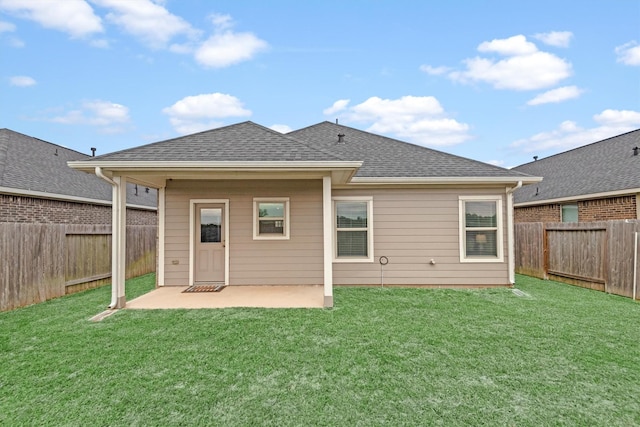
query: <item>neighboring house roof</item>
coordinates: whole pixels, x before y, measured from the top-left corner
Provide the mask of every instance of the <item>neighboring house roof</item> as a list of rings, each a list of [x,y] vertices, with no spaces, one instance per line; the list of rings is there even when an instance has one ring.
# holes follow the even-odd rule
[[[252,122],[244,122],[223,127],[91,158],[86,162],[71,164],[76,168],[89,171],[93,165],[102,165],[110,170],[141,169],[151,170],[187,168],[221,168],[227,165],[240,168],[260,163],[263,167],[295,165],[301,168],[321,165],[331,168],[351,169],[349,180],[354,173],[353,183],[378,179],[387,182],[418,180],[422,179],[428,182],[537,182],[538,178],[521,173],[366,132],[349,127],[325,122],[286,134],[282,134]],[[339,134],[344,136],[339,143]]]
[[[494,177],[531,179],[528,175],[466,158],[363,131],[353,128],[325,121],[321,123],[292,132],[288,134],[298,139],[308,141],[313,147],[329,150],[344,158],[364,161],[356,175],[357,178],[372,177],[455,177],[462,178],[474,177],[483,178]],[[338,142],[338,134],[343,135],[342,142]]]
[[[513,168],[517,171],[543,177],[543,181],[537,184],[523,187],[514,193],[514,203],[522,205],[531,205],[591,198],[607,197],[640,192],[640,152],[634,156],[634,147],[640,147],[640,129],[535,161]]]
[[[111,204],[112,196],[111,185],[95,176],[72,169],[66,165],[68,161],[86,160],[92,157],[73,150],[4,128],[0,130],[0,193],[15,194],[33,197],[84,202],[90,203]],[[138,189],[136,197],[136,189],[132,184],[128,189],[127,199],[128,204],[157,208],[157,190],[150,190],[148,194],[144,188]]]

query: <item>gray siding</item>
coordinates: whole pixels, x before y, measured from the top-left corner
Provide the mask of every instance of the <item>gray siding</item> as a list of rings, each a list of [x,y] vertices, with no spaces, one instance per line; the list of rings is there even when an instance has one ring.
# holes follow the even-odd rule
[[[386,256],[390,262],[384,267],[384,283],[391,285],[422,285],[445,286],[508,285],[507,224],[505,188],[494,188],[388,189],[352,190],[333,190],[333,196],[373,196],[374,238],[374,263],[333,263],[334,285],[360,285],[381,284],[381,267],[378,261],[380,256]],[[503,195],[503,233],[504,263],[460,263],[459,210],[458,196]],[[435,265],[430,264],[431,259],[435,260]]]
[[[166,191],[165,266],[165,285],[187,285],[189,270],[189,208],[191,199],[229,199],[229,233],[227,237],[230,253],[230,285],[302,285],[323,283],[322,184],[320,180],[293,181],[285,180],[239,181],[168,181]],[[288,197],[290,201],[290,240],[253,240],[253,197]]]

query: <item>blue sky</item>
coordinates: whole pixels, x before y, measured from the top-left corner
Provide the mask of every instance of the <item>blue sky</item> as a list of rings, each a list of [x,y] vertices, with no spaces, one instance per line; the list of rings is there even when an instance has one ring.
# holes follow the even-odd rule
[[[501,166],[510,167],[619,134],[640,128],[640,0],[525,1],[294,0],[0,0],[0,126],[90,154],[90,146],[101,154],[247,120],[285,132],[328,120]]]

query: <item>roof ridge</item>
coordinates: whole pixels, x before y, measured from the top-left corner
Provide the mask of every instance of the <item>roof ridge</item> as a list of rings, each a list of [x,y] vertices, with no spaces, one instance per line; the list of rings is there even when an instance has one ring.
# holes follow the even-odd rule
[[[514,169],[520,168],[520,167],[548,160],[549,159],[575,151],[587,148],[588,147],[605,142],[612,139],[616,139],[635,132],[639,132],[640,129],[636,129],[616,135],[586,144],[569,149],[565,151],[559,152],[540,159],[524,163],[515,167]]]
[[[418,149],[454,157],[466,161],[470,161],[499,170],[504,171],[516,172],[519,175],[528,176],[527,174],[498,166],[488,163],[454,154],[417,144],[393,138],[373,132],[361,130],[353,127],[331,122],[332,121],[325,120],[325,121],[300,129],[299,131],[326,124],[351,130],[364,134],[375,135],[376,137],[402,144],[408,146],[414,147]]]
[[[275,130],[254,122],[248,120],[248,123],[251,123],[268,131],[277,135],[278,136],[286,138],[293,142],[305,145],[308,148],[321,153],[329,155],[335,158],[340,161],[345,161],[344,159],[332,152],[319,147],[316,147],[303,140],[294,137],[288,134],[292,133],[291,132],[284,134]]]
[[[148,147],[165,143],[177,140],[186,137],[193,137],[202,134],[210,132],[216,131],[230,127],[248,123],[257,124],[253,122],[248,120],[241,122],[227,125],[215,128],[205,130],[198,132],[177,136],[170,138],[162,140],[127,148],[111,152],[106,153],[95,157],[97,159],[106,156],[110,155],[117,154],[128,151],[132,149],[136,149],[144,147]]]
[[[12,133],[30,139],[39,141],[46,144],[72,152],[86,156],[91,157],[90,155],[68,147],[55,143],[36,137],[19,132],[13,130],[8,128],[0,128],[0,134],[6,134],[4,131]],[[7,140],[10,140],[7,135]]]

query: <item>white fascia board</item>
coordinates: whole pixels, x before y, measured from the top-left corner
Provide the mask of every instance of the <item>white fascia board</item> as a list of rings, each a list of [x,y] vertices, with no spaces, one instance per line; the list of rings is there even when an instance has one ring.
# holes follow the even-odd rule
[[[312,169],[318,169],[325,170],[358,168],[362,166],[362,161],[273,161],[269,162],[237,161],[169,161],[160,162],[150,161],[69,161],[68,166],[74,169],[92,171],[98,166],[106,170],[119,171],[188,171],[201,170],[205,171],[214,170],[257,171],[268,169],[283,171],[296,171]]]
[[[406,185],[435,184],[439,185],[454,184],[471,184],[475,185],[482,184],[516,184],[519,182],[526,184],[536,183],[542,181],[542,177],[523,177],[516,176],[512,177],[353,177],[350,184],[363,185],[396,185],[401,184]]]
[[[28,190],[19,189],[4,187],[0,187],[0,194],[5,194],[28,197],[54,200],[88,204],[108,206],[112,205],[111,201],[87,198],[75,196]],[[127,203],[127,207],[142,210],[158,211],[156,207],[132,204]]]
[[[614,191],[586,194],[550,199],[545,199],[533,201],[517,203],[514,203],[514,207],[523,207],[541,205],[561,203],[583,200],[599,199],[629,195],[635,195],[640,193],[640,188],[631,188],[633,189],[618,190]]]

